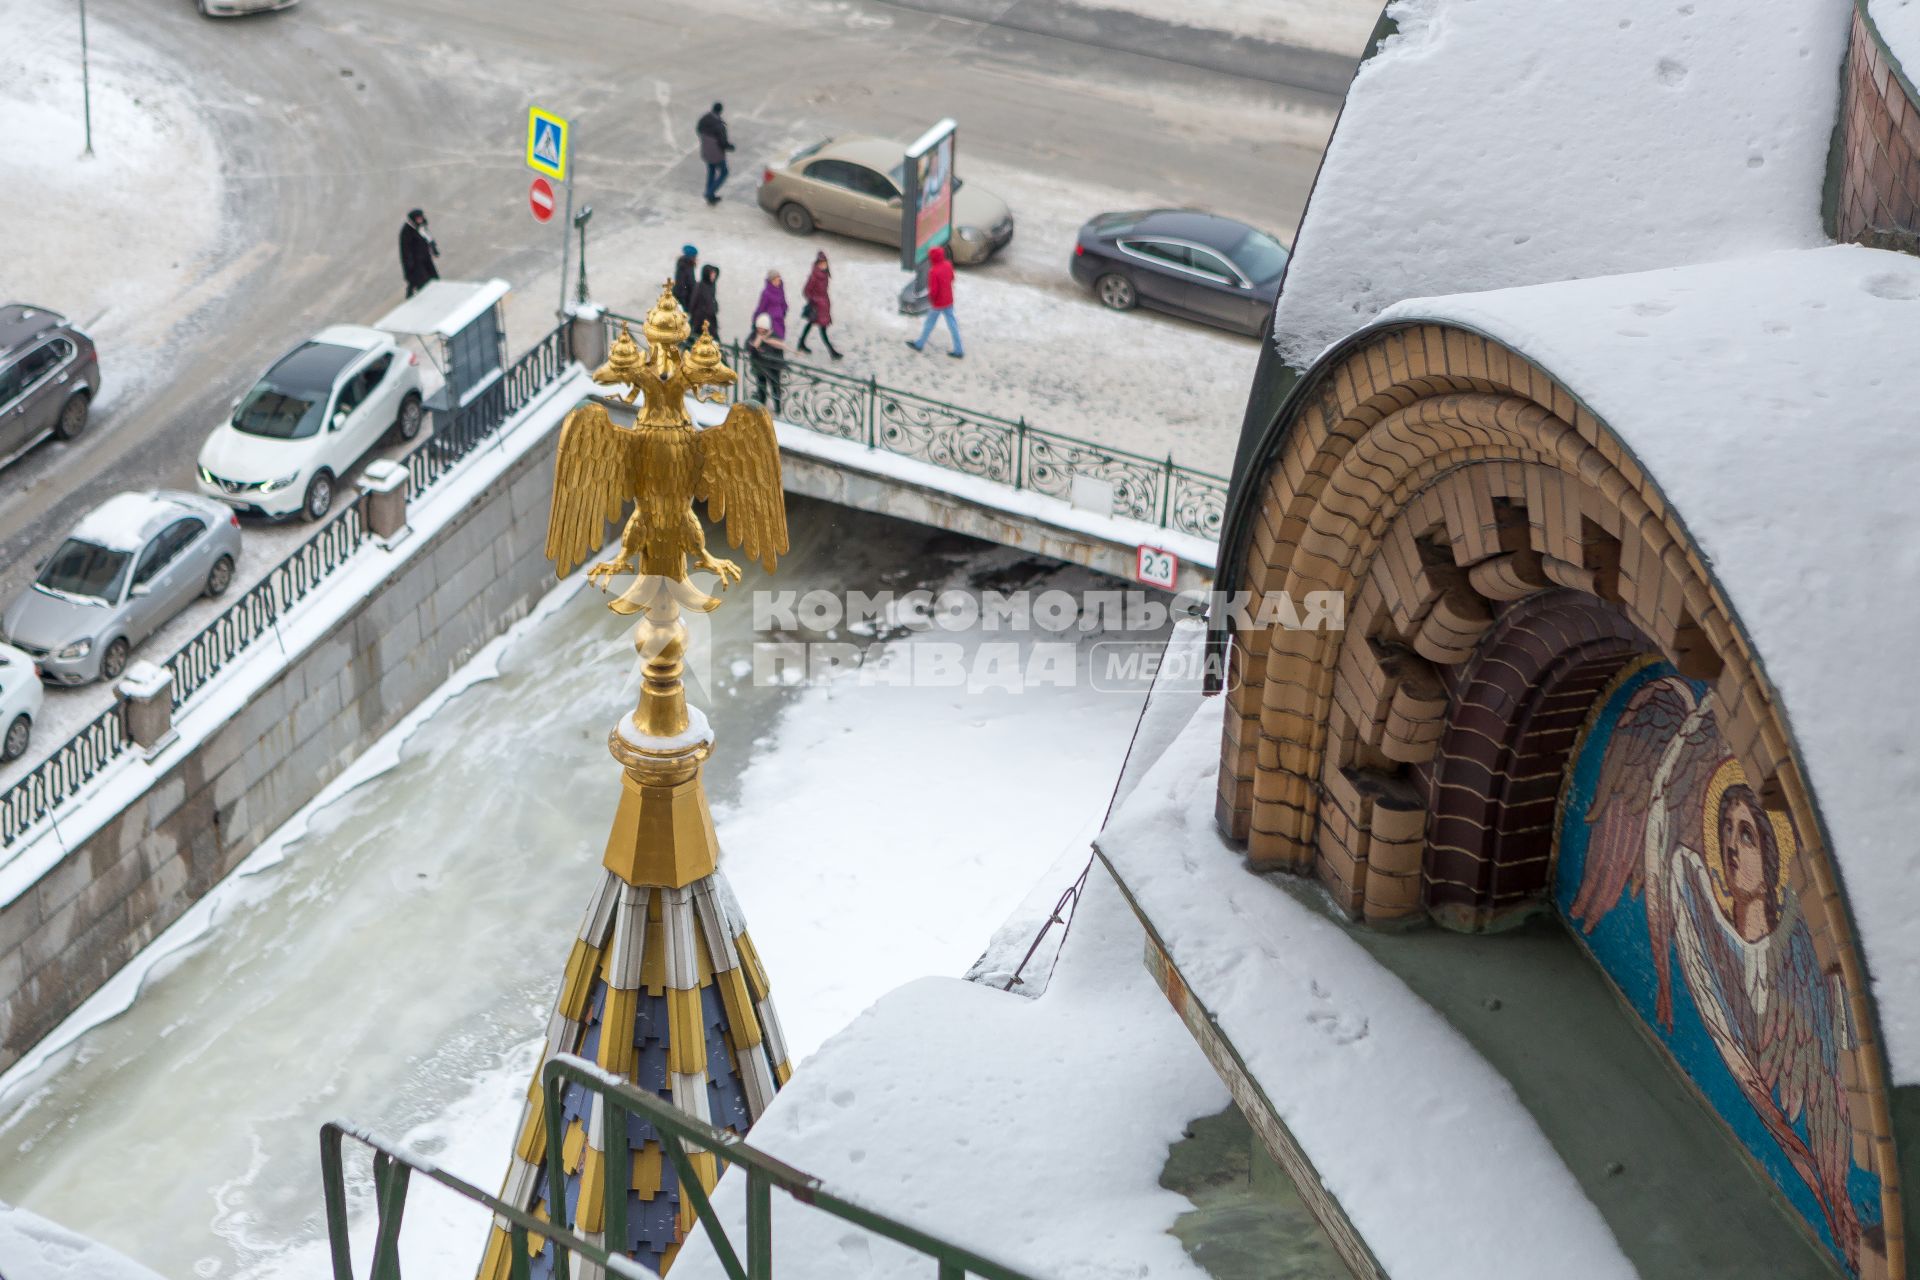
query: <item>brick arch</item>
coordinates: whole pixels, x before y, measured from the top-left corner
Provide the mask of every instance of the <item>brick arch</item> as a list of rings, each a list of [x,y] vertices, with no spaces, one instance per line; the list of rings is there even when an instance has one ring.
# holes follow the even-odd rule
[[[1422,863],[1423,905],[1438,922],[1466,932],[1493,929],[1542,909],[1548,889],[1562,783],[1573,750],[1595,699],[1630,661],[1654,648],[1619,611],[1587,593],[1562,588],[1531,592],[1503,612],[1461,672],[1430,773],[1430,812]]]
[[[1232,633],[1217,812],[1224,833],[1244,843],[1253,866],[1316,875],[1350,916],[1381,924],[1430,916],[1464,927],[1488,927],[1525,897],[1497,869],[1526,863],[1539,799],[1522,791],[1483,797],[1479,872],[1445,876],[1439,851],[1462,843],[1436,820],[1436,778],[1450,767],[1446,742],[1512,620],[1553,605],[1592,632],[1542,657],[1531,693],[1545,699],[1561,687],[1569,705],[1540,704],[1505,718],[1499,750],[1516,762],[1546,749],[1526,733],[1591,702],[1621,652],[1587,647],[1611,637],[1632,652],[1655,652],[1712,689],[1720,731],[1768,806],[1786,811],[1805,844],[1792,874],[1823,967],[1840,974],[1861,1042],[1845,1063],[1859,1143],[1880,1175],[1892,1273],[1904,1274],[1904,1246],[1886,1072],[1874,1009],[1825,828],[1758,658],[1679,517],[1611,431],[1543,369],[1485,337],[1445,325],[1416,324],[1372,330],[1321,362],[1288,401],[1270,455],[1236,480],[1247,500],[1223,550],[1235,587],[1256,596],[1336,591],[1348,601],[1344,632],[1245,627]]]

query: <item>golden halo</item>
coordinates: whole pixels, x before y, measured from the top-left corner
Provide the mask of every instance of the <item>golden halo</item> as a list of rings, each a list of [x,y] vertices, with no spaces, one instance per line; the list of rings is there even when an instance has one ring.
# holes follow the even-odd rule
[[[1730,885],[1726,884],[1719,831],[1720,806],[1725,791],[1731,786],[1748,784],[1737,758],[1727,757],[1715,770],[1705,790],[1701,816],[1702,845],[1713,890],[1725,919],[1733,919],[1733,901]],[[1797,853],[1797,837],[1787,815],[1769,810],[1762,805],[1761,810],[1772,826],[1779,856],[1778,876],[1774,889],[1775,907],[1783,907],[1791,877],[1791,868]]]
[[[1705,861],[1713,891],[1724,918],[1731,920],[1735,911],[1730,885],[1726,882],[1719,830],[1719,812],[1723,794],[1731,786],[1745,784],[1744,772],[1737,759],[1728,756],[1714,771],[1706,788],[1700,820]]]

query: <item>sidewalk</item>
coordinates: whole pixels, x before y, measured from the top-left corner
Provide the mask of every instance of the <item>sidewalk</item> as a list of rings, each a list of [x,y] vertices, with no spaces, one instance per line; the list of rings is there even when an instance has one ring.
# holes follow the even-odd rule
[[[1339,97],[1343,95],[1383,6],[1375,0],[1185,0],[1175,7],[1149,0],[919,0],[891,0],[904,8],[1186,64],[1211,71]]]

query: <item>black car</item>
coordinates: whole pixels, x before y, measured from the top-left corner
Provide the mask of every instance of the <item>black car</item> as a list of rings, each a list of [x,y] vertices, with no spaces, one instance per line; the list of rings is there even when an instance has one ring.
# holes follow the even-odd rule
[[[77,437],[87,424],[90,404],[100,385],[98,360],[92,340],[54,311],[22,304],[0,305],[0,466],[50,434],[67,441]]]
[[[1100,214],[1080,229],[1071,265],[1074,278],[1089,286],[1106,306],[1121,311],[1141,305],[1246,334],[1261,336],[1270,322],[1289,251],[1273,236],[1232,219],[1192,210],[1153,210]]]

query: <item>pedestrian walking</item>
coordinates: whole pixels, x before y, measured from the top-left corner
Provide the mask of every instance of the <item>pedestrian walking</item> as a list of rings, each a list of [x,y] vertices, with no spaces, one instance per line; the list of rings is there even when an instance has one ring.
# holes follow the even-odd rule
[[[426,216],[422,210],[415,208],[408,213],[399,234],[399,250],[401,266],[406,283],[406,296],[410,297],[439,275],[434,259],[439,255],[439,248],[429,232]]]
[[[702,158],[707,167],[705,199],[710,206],[720,201],[719,189],[729,175],[726,154],[736,149],[729,139],[726,124],[723,119],[723,103],[714,102],[710,111],[699,119],[696,129],[700,142]]]
[[[816,327],[831,357],[837,361],[843,355],[833,345],[829,332],[832,321],[829,289],[830,269],[826,253],[822,250],[817,256],[803,290],[804,303],[802,313],[805,323],[797,345],[798,351],[811,353],[806,341]]]
[[[691,337],[696,340],[705,328],[716,343],[722,341],[718,326],[717,281],[721,269],[709,263],[700,269],[700,277],[692,292],[691,299],[687,307]]]
[[[682,253],[675,263],[674,274],[673,294],[683,310],[690,309],[692,295],[696,284],[698,250],[693,244],[683,245]]]
[[[951,348],[947,354],[954,358],[963,358],[964,351],[960,333],[954,313],[954,269],[943,248],[935,247],[929,251],[928,283],[930,308],[926,316],[921,333],[917,340],[908,340],[907,345],[918,351],[923,350],[937,322],[944,317],[950,335]]]
[[[749,362],[755,380],[754,399],[771,405],[773,413],[777,415],[782,411],[782,379],[785,365],[784,342],[774,333],[772,319],[766,312],[755,316],[753,333],[747,343]]]
[[[781,275],[777,270],[771,270],[767,273],[762,292],[755,306],[756,318],[764,314],[769,320],[773,336],[781,341],[784,346],[788,305]]]

